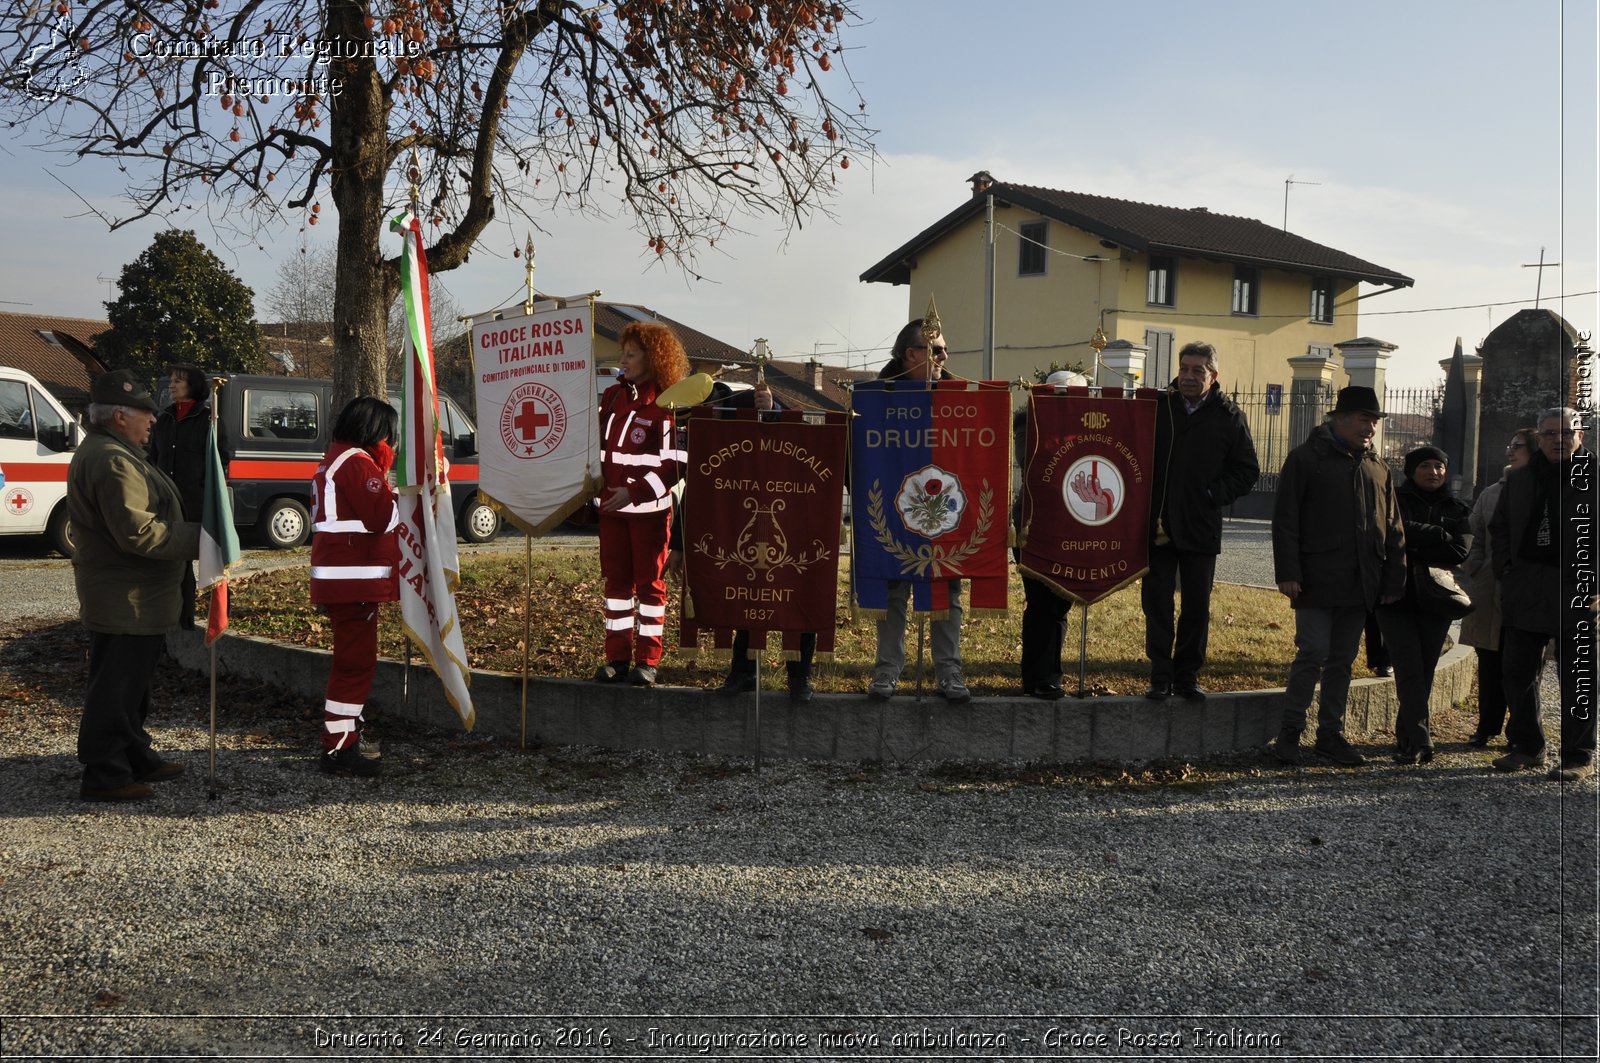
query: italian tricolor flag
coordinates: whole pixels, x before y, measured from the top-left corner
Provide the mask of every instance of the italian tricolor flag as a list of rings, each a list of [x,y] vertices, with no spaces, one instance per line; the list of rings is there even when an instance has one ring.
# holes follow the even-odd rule
[[[228,626],[228,571],[240,559],[240,546],[233,519],[227,485],[218,447],[216,423],[214,416],[208,430],[208,455],[205,476],[199,563],[198,590],[212,592],[205,642],[209,646]]]

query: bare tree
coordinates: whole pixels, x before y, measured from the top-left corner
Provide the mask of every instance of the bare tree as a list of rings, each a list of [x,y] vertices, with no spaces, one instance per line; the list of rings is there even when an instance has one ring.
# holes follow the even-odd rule
[[[442,273],[464,262],[499,209],[533,218],[547,210],[617,211],[630,218],[652,251],[690,267],[698,244],[713,244],[744,213],[773,212],[798,225],[830,197],[837,169],[872,149],[861,103],[845,73],[850,106],[838,107],[823,91],[828,71],[843,68],[842,28],[856,16],[846,4],[802,0],[624,0],[588,7],[579,0],[395,0],[381,7],[372,0],[249,0],[225,11],[220,0],[106,0],[41,8],[36,0],[0,0],[0,94],[19,125],[81,158],[108,157],[127,173],[131,212],[110,225],[201,208],[252,237],[262,225],[317,225],[327,199],[338,211],[334,319],[336,402],[382,385],[385,313],[399,286],[396,259],[383,257],[384,223],[402,208],[414,183],[433,243],[426,251],[431,270]]]

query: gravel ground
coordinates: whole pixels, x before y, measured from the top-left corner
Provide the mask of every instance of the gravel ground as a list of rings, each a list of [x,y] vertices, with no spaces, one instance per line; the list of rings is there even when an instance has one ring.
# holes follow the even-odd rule
[[[847,1058],[1195,1056],[1593,1058],[1596,1051],[1596,789],[1490,773],[1487,753],[1465,750],[1466,717],[1442,720],[1442,754],[1431,767],[1279,770],[1247,756],[1161,774],[1159,785],[1101,770],[1059,775],[1015,766],[897,771],[874,766],[777,764],[756,777],[745,765],[690,757],[539,751],[391,728],[383,736],[387,774],[377,781],[323,777],[310,762],[316,707],[278,704],[272,690],[223,686],[217,800],[207,799],[204,683],[163,669],[152,726],[158,747],[190,769],[141,806],[80,804],[73,747],[85,644],[75,622],[0,622],[0,633],[0,1058],[226,1057],[551,1058],[584,1055]],[[7,557],[0,570],[44,616],[43,578]]]

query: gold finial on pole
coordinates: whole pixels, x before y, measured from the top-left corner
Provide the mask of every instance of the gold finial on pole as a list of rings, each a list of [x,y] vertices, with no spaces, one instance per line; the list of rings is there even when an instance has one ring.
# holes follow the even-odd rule
[[[930,293],[928,308],[923,320],[920,332],[925,341],[931,341],[936,336],[942,334],[942,323],[938,313],[934,296]]]
[[[1098,325],[1088,345],[1094,350],[1097,356],[1107,346],[1109,341],[1102,329]]]
[[[533,315],[536,297],[534,285],[535,258],[535,250],[530,231],[526,239],[524,251],[527,295],[524,306],[525,314]]]
[[[756,369],[756,381],[757,385],[765,383],[765,365],[771,361],[772,357],[768,342],[765,338],[757,338],[750,353],[751,359]]]

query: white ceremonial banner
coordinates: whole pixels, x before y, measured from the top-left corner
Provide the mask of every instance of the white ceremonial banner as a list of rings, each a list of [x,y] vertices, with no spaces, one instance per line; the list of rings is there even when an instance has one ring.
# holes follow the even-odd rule
[[[597,494],[602,485],[592,335],[593,302],[587,299],[571,307],[541,302],[531,316],[519,308],[474,317],[471,328],[479,435],[479,494],[489,499],[511,523],[534,536],[548,531]]]

